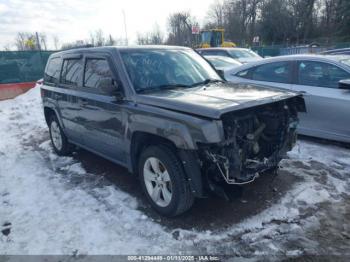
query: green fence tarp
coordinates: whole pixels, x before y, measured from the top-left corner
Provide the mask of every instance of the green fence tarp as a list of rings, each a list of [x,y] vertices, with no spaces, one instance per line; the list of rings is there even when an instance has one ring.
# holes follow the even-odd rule
[[[14,83],[25,82],[33,82],[43,77],[44,70],[49,56],[55,52],[51,51],[0,51],[0,84]]]

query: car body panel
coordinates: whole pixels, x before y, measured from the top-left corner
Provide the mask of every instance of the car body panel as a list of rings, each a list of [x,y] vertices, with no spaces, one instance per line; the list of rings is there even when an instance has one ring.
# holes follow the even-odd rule
[[[177,111],[214,119],[220,119],[221,115],[230,111],[243,109],[273,102],[297,96],[297,93],[277,90],[267,87],[255,85],[249,85],[239,84],[241,85],[223,84],[219,83],[217,84],[210,84],[204,87],[172,90],[168,90],[160,92],[155,92],[144,95],[138,95],[135,100],[139,103],[146,104]]]
[[[90,91],[84,83],[85,74],[75,87],[58,83],[48,83],[45,79],[41,89],[44,109],[53,109],[59,119],[62,129],[71,143],[78,145],[126,167],[131,171],[135,171],[133,163],[133,138],[140,133],[157,136],[168,141],[180,151],[182,156],[187,155],[187,159],[197,159],[192,165],[200,166],[197,151],[204,146],[220,146],[224,143],[227,150],[231,150],[232,139],[228,139],[224,127],[224,116],[230,118],[232,113],[246,114],[244,110],[249,110],[249,122],[252,118],[256,107],[265,106],[266,112],[264,117],[268,118],[272,115],[278,119],[283,129],[283,135],[275,141],[281,142],[282,151],[277,151],[272,154],[270,164],[261,162],[256,170],[265,170],[278,162],[284,152],[290,150],[295,141],[295,126],[297,122],[297,112],[303,102],[299,94],[290,91],[278,90],[264,86],[221,83],[219,75],[215,83],[201,84],[197,86],[137,93],[134,88],[121,57],[120,50],[134,50],[130,47],[103,47],[97,48],[65,51],[52,55],[49,60],[53,58],[67,58],[82,59],[86,71],[86,59],[97,58],[106,59],[109,63],[109,69],[114,74],[111,83],[115,84],[116,92],[107,94],[98,89]],[[135,49],[153,49],[192,50],[184,47],[156,47],[139,47]],[[190,182],[193,192],[201,192],[201,189]],[[274,108],[280,108],[280,112],[273,112]],[[186,160],[182,159],[186,169]],[[255,128],[256,121],[253,126],[249,129]],[[197,182],[203,178],[197,177]],[[253,175],[258,172],[254,170]]]
[[[239,51],[248,52],[253,52],[249,49],[243,48],[228,48],[219,47],[215,48],[201,48],[196,50],[202,55],[205,56],[222,56],[229,57],[243,64],[262,60],[264,59],[254,52],[255,55],[254,57],[235,57],[230,54],[230,51],[235,51],[235,50]]]
[[[300,113],[300,124],[298,128],[299,133],[306,135],[345,142],[350,142],[350,115],[347,113],[350,112],[350,91],[337,88],[333,88],[299,85],[296,78],[294,83],[289,84],[260,81],[242,78],[235,75],[236,73],[268,63],[286,61],[293,63],[307,61],[326,63],[337,67],[346,71],[350,74],[350,68],[343,63],[337,61],[344,59],[349,59],[350,56],[310,55],[295,55],[293,56],[284,56],[266,59],[265,61],[259,62],[249,65],[244,65],[231,71],[228,81],[235,83],[265,84],[273,87],[286,89],[303,93],[307,109],[307,113]]]

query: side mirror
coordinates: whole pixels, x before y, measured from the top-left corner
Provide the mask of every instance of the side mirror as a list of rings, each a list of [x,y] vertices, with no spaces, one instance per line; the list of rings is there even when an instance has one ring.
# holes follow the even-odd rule
[[[350,90],[350,79],[344,79],[346,80],[340,80],[339,82],[339,86],[338,84],[339,89],[345,89]]]
[[[225,77],[225,75],[224,70],[222,70],[216,69],[216,71],[220,77],[221,77],[225,80],[226,80]]]

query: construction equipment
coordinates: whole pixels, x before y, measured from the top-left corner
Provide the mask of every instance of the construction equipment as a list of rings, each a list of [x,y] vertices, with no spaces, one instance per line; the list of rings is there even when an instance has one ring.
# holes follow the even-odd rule
[[[236,47],[236,44],[232,42],[226,42],[224,38],[224,34],[225,30],[223,29],[208,29],[210,30],[205,30],[201,31],[201,39],[200,48],[219,47]]]

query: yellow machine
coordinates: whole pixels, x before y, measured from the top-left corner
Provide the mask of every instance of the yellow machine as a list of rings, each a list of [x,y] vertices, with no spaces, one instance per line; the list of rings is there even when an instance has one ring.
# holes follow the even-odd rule
[[[232,42],[225,42],[224,37],[224,29],[211,29],[209,30],[205,30],[201,31],[201,41],[200,46],[201,48],[218,47],[236,47],[236,44]]]

